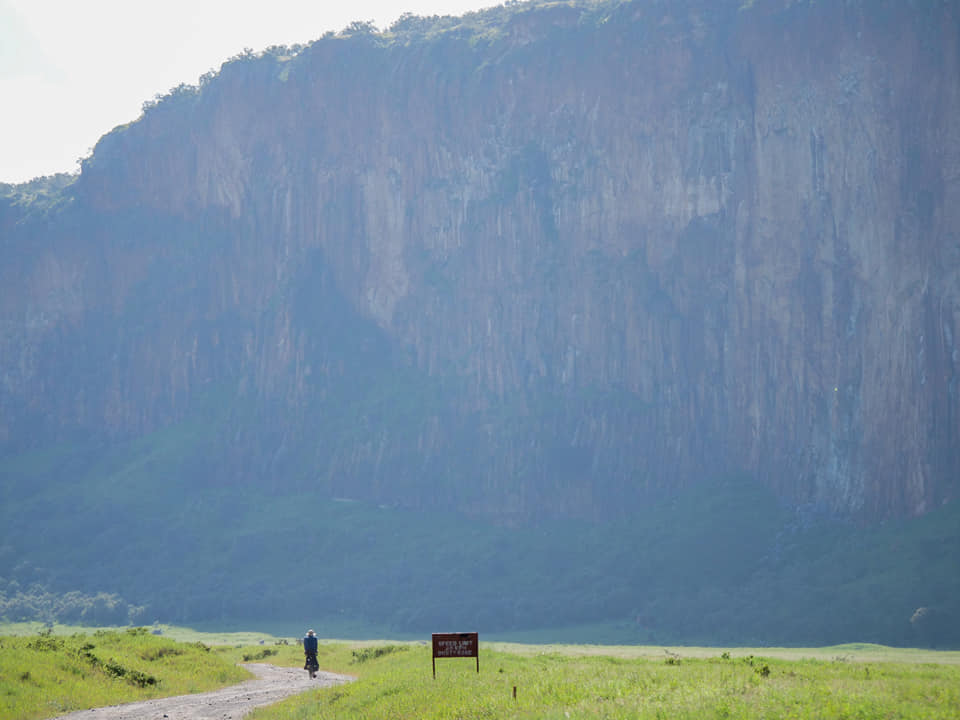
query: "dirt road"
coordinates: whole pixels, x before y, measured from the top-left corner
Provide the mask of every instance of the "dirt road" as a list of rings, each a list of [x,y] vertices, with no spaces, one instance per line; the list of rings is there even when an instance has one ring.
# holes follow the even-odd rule
[[[351,681],[349,676],[320,672],[316,679],[311,680],[303,669],[279,667],[268,664],[253,663],[242,665],[258,677],[237,685],[206,693],[157,699],[75,712],[60,716],[54,720],[172,720],[237,720],[244,717],[255,708],[275,703],[286,697],[320,687],[326,687]]]

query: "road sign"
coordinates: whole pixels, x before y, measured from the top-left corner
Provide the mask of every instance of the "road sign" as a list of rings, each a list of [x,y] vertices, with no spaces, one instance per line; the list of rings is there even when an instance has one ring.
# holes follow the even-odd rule
[[[436,658],[476,657],[476,667],[479,674],[479,641],[477,632],[468,632],[464,633],[432,633],[433,665],[433,676],[436,677]]]

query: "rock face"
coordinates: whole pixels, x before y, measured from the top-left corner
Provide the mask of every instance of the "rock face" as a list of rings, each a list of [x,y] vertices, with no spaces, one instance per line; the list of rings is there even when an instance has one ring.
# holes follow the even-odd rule
[[[957,495],[960,442],[960,12],[953,2],[639,0],[625,3],[516,5],[454,19],[404,18],[383,35],[359,27],[298,50],[235,58],[197,88],[179,88],[132,124],[104,136],[57,207],[40,213],[8,199],[0,214],[5,262],[0,269],[0,439],[7,454],[79,436],[104,440],[143,435],[187,421],[202,403],[214,403],[224,414],[201,475],[207,482],[303,482],[333,495],[468,508],[505,517],[560,514],[604,517],[711,474],[749,471],[787,498],[871,517],[919,514]]]

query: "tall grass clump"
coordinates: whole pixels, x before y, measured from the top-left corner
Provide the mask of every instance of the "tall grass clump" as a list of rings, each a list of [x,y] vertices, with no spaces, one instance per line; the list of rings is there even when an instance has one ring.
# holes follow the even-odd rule
[[[77,710],[159,697],[211,690],[248,679],[250,675],[228,658],[200,643],[181,643],[152,635],[144,628],[133,628],[123,631],[97,631],[91,634],[60,636],[45,632],[34,636],[0,637],[0,717],[27,720],[51,717]]]

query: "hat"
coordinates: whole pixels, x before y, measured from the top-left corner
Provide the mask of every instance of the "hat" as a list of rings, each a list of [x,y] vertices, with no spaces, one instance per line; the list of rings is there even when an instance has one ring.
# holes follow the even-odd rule
[[[307,633],[308,636],[313,636],[315,633],[313,629],[309,629]]]

